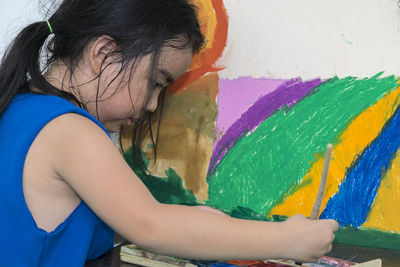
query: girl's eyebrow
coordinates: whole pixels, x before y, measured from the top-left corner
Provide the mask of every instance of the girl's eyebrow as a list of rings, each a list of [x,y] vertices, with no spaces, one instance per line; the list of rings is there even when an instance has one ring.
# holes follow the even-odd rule
[[[163,69],[160,69],[159,72],[164,76],[165,80],[168,84],[170,84],[174,82],[174,79],[172,75],[167,71]]]

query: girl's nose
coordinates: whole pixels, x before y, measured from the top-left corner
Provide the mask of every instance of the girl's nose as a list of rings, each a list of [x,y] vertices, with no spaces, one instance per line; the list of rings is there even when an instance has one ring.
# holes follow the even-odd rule
[[[154,112],[156,110],[158,103],[158,96],[157,98],[153,97],[152,97],[149,102],[148,105],[147,110],[151,112]]]

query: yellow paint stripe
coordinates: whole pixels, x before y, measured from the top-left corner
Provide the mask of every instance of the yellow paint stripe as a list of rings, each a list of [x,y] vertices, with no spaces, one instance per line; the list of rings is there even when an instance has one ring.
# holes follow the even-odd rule
[[[205,36],[207,41],[206,45],[208,45],[208,46],[212,43],[215,32],[217,21],[216,15],[212,4],[212,1],[208,0],[198,0],[194,1],[195,4],[198,8],[198,16],[200,23],[200,27],[201,27],[203,31],[202,32]]]
[[[378,229],[384,231],[395,231],[400,232],[400,211],[399,207],[400,199],[400,152],[398,152],[392,163],[391,167],[388,171],[385,178],[382,179],[380,187],[378,191],[377,196],[368,216],[367,220],[362,227],[369,228],[373,228]],[[398,83],[400,84],[400,79]]]
[[[208,0],[196,0],[192,2],[198,7],[198,17],[202,33],[205,37],[205,47],[201,50],[199,54],[194,56],[190,65],[190,69],[195,69],[201,65],[201,56],[206,53],[212,48],[212,44],[214,40],[214,38],[217,22],[217,18],[213,6],[212,1]]]
[[[348,127],[340,137],[332,152],[332,154],[325,193],[322,203],[321,212],[330,198],[337,192],[339,185],[344,178],[346,169],[350,166],[356,156],[360,154],[367,145],[378,135],[386,121],[391,117],[396,107],[399,103],[400,89],[390,92],[374,105],[370,107],[360,114]],[[277,215],[291,216],[298,213],[309,216],[317,193],[323,166],[323,155],[318,155],[319,158],[311,168],[309,173],[304,176],[299,189],[290,196],[281,204],[272,209],[266,216]]]
[[[377,196],[368,216],[367,220],[362,227],[367,228],[372,228],[384,231],[395,231],[400,232],[400,161],[400,153],[398,153],[392,162],[391,167],[387,173],[385,178],[381,182],[380,188],[378,190]]]

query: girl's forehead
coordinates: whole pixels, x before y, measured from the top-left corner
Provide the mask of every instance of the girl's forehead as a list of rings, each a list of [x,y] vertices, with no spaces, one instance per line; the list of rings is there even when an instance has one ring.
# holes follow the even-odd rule
[[[165,64],[170,64],[174,63],[178,61],[184,61],[189,60],[191,59],[193,54],[192,49],[188,48],[184,48],[180,49],[173,48],[169,47],[171,48],[165,48],[161,51],[159,59],[159,63],[160,65]]]
[[[166,73],[170,74],[171,79],[175,80],[186,71],[189,67],[192,57],[192,50],[189,48],[182,49],[178,49],[170,48],[171,49],[166,49],[161,52],[158,67],[160,71]]]

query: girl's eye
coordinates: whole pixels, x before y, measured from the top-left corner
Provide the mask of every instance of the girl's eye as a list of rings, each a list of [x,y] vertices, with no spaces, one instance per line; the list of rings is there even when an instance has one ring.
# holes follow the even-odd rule
[[[152,85],[152,86],[154,89],[157,88],[163,88],[165,87],[161,84],[157,82],[153,82]]]

